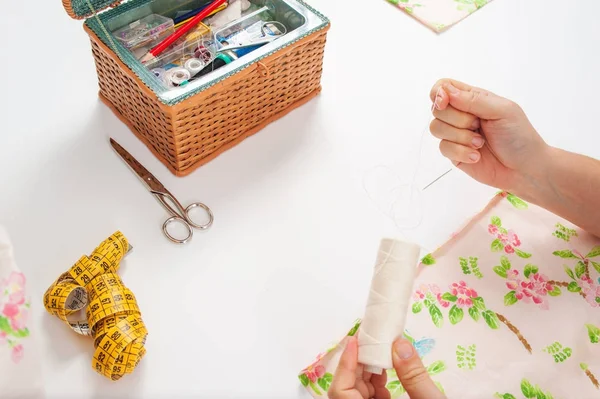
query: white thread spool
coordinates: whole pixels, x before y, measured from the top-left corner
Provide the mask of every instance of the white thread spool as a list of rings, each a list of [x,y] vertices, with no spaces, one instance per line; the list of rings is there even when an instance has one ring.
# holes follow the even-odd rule
[[[165,81],[173,86],[178,86],[182,84],[192,77],[191,76],[190,72],[186,69],[182,67],[176,67],[171,69],[167,70],[164,76]]]
[[[358,339],[358,361],[365,366],[366,371],[376,374],[381,374],[383,370],[392,368],[392,345],[394,340],[402,336],[404,329],[412,289],[416,274],[420,251],[420,247],[411,243],[390,239],[383,239],[380,245],[366,308],[359,332]]]
[[[204,67],[206,65],[199,59],[195,58],[191,58],[185,62],[184,66],[190,73],[192,77],[199,73]]]

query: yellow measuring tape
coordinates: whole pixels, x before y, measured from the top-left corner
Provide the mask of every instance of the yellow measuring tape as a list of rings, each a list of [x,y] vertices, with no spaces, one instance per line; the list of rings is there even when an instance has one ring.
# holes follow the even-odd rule
[[[116,272],[119,268],[121,259],[130,251],[131,247],[123,234],[117,231],[97,247],[89,257],[84,255],[68,271],[64,273],[49,287],[44,296],[44,306],[49,313],[61,319],[74,331],[79,334],[93,337],[96,350],[93,357],[92,366],[97,372],[115,381],[133,371],[146,352],[144,346],[147,334],[146,328],[141,318],[141,314],[134,295],[122,282]],[[78,315],[85,308],[86,320],[78,320]]]

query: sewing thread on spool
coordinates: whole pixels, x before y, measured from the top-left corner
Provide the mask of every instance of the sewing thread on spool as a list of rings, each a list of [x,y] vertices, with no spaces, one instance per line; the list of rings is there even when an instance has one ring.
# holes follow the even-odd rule
[[[376,374],[382,374],[383,370],[393,368],[392,355],[392,343],[403,334],[414,281],[416,277],[417,265],[420,253],[420,247],[412,243],[391,239],[383,239],[380,244],[364,315],[358,335],[358,361],[365,366],[366,371]]]
[[[188,81],[191,77],[190,72],[186,69],[182,67],[175,67],[167,70],[164,76],[166,83],[174,86],[178,86],[182,85]]]
[[[198,73],[204,68],[205,64],[199,59],[195,58],[191,58],[185,62],[184,67],[190,72],[191,76],[195,76]]]

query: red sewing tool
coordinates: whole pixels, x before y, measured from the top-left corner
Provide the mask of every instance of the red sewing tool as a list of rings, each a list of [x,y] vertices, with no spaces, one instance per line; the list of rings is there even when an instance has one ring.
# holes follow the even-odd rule
[[[165,50],[177,40],[209,15],[216,9],[228,0],[215,0],[203,10],[194,17],[185,25],[154,47],[139,60],[143,63],[146,63],[153,60],[157,56]]]

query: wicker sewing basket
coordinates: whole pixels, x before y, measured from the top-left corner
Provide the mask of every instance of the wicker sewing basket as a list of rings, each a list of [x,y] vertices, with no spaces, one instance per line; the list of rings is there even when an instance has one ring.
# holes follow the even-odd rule
[[[86,23],[84,28],[90,38],[99,82],[99,97],[166,166],[176,176],[184,176],[291,111],[307,102],[320,92],[324,50],[329,23],[322,28],[281,49],[251,64],[246,68],[195,94],[175,104],[168,105],[161,101],[157,96],[115,53]],[[77,0],[62,0],[68,14],[75,19],[91,17],[93,13],[83,14],[73,5],[89,4],[94,6],[94,13],[106,7],[119,7],[120,1],[102,0],[74,4]]]

